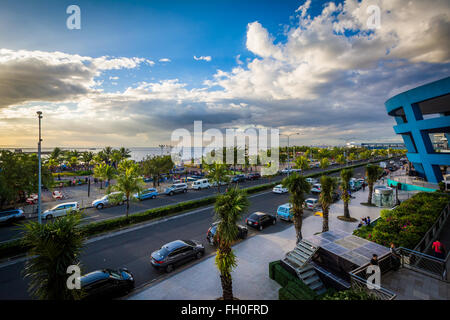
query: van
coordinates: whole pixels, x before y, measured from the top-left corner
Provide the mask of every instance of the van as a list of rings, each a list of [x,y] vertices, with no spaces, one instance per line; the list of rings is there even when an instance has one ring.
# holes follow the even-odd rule
[[[211,187],[211,185],[208,180],[209,179],[200,179],[195,181],[194,181],[191,186],[194,190],[206,189]]]

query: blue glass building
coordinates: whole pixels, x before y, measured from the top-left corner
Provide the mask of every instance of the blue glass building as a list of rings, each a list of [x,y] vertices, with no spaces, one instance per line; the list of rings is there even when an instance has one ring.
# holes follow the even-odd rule
[[[406,91],[391,98],[385,102],[386,109],[390,116],[394,116],[397,123],[393,130],[398,134],[402,135],[405,145],[408,151],[407,156],[418,175],[424,178],[431,183],[437,183],[443,180],[443,172],[450,164],[450,152],[448,145],[450,139],[450,77],[449,77]]]

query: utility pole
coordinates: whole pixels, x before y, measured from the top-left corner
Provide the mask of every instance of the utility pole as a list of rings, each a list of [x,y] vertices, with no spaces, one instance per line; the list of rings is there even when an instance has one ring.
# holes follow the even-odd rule
[[[289,145],[289,140],[290,136],[296,135],[300,135],[300,133],[296,132],[298,133],[286,134],[280,134],[280,136],[286,136],[288,139],[287,151],[288,155],[288,177],[290,174],[290,156],[289,147],[290,143]]]
[[[39,130],[38,151],[38,223],[40,224],[42,223],[41,218],[41,141],[42,143],[41,134],[41,125],[42,113],[41,111],[37,111],[38,118],[39,124]]]

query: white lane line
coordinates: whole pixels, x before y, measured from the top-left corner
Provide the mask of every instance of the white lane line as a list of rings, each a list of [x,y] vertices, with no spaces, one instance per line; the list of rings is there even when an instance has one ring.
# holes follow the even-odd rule
[[[110,238],[116,236],[142,229],[148,227],[171,220],[180,218],[200,212],[207,210],[213,209],[214,205],[206,207],[187,212],[183,214],[173,216],[143,224],[138,226],[125,229],[89,239],[83,243],[88,244],[98,241]],[[21,262],[25,261],[30,257],[23,257],[8,261],[0,264],[0,269]],[[248,197],[252,198],[267,194],[272,193],[272,191],[266,191],[266,192],[255,194]]]

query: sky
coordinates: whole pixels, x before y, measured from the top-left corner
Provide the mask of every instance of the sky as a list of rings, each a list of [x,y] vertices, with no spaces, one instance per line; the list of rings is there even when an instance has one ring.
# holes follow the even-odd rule
[[[386,114],[384,103],[389,97],[416,86],[450,76],[450,2],[446,0],[409,1],[405,0],[291,1],[218,0],[210,1],[185,0],[145,1],[21,1],[1,0],[0,5],[0,139],[0,147],[28,147],[37,145],[37,110],[43,111],[42,123],[43,146],[100,147],[107,146],[145,147],[171,143],[171,133],[178,128],[192,129],[195,120],[202,120],[204,129],[249,128],[272,127],[286,134],[297,132],[301,135],[291,137],[291,144],[343,144],[347,142],[401,142],[393,130],[394,120]],[[71,14],[65,11],[72,3],[80,7],[81,29],[68,29],[66,23]],[[368,25],[374,11],[366,11],[371,4],[380,10],[379,25],[374,29]]]

